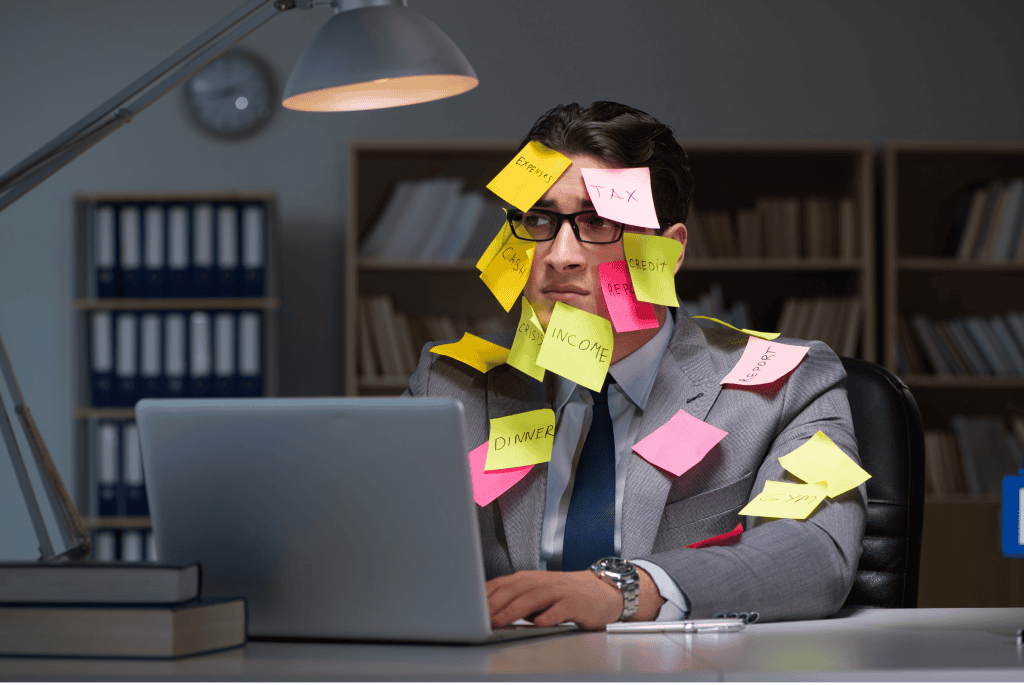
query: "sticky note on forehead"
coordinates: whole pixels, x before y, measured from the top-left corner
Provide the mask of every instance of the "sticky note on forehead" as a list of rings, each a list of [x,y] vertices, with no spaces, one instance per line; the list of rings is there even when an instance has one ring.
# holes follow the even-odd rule
[[[751,336],[743,354],[732,370],[720,381],[721,385],[729,384],[738,385],[760,385],[774,382],[794,369],[807,354],[810,347],[784,344]]]
[[[813,512],[826,496],[826,487],[818,484],[798,484],[774,481],[766,481],[763,491],[738,512],[739,515],[775,518],[804,519]]]
[[[506,469],[547,462],[551,460],[555,427],[555,415],[552,409],[544,408],[499,418],[491,419],[485,470]]]
[[[543,381],[545,369],[537,365],[536,362],[544,336],[544,331],[536,314],[529,302],[521,297],[522,309],[520,320],[507,362],[511,366],[539,381]]]
[[[537,141],[530,141],[515,157],[486,187],[507,202],[523,211],[529,210],[538,199],[548,190],[571,163],[567,157]]]
[[[506,312],[510,311],[523,289],[529,277],[535,248],[533,243],[512,237],[497,253],[488,265],[481,271],[480,277],[495,296]]]
[[[679,306],[675,288],[675,267],[682,252],[683,245],[672,238],[628,232],[623,233],[624,250],[633,286],[638,300],[673,307]]]
[[[538,365],[594,391],[601,391],[611,362],[614,336],[611,324],[607,319],[578,309],[559,301],[555,305],[549,321],[537,360]]]
[[[650,173],[647,167],[612,169],[580,168],[587,191],[597,213],[604,218],[634,226],[656,229],[660,228],[654,204],[650,180]]]
[[[615,331],[621,332],[654,328],[659,326],[653,305],[648,302],[640,302],[637,298],[632,284],[626,260],[616,261],[599,264],[599,273],[603,296]]]
[[[806,482],[811,483],[825,482],[827,487],[827,497],[835,497],[858,486],[872,477],[838,447],[824,432],[818,431],[806,442],[795,450],[780,458],[779,462],[788,472]]]

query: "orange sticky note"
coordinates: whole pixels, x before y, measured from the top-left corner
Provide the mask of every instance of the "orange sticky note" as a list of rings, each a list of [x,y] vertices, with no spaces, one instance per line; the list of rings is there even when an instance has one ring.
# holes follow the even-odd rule
[[[507,313],[518,298],[528,280],[535,248],[531,242],[518,240],[514,237],[503,246],[480,274],[481,279],[496,297]]]
[[[463,337],[457,342],[434,346],[430,351],[434,353],[450,357],[466,364],[484,373],[497,366],[505,363],[510,351],[506,348],[495,344],[469,333],[464,333]]]
[[[742,385],[760,385],[774,382],[794,369],[807,354],[810,347],[784,344],[751,336],[748,341],[745,351],[733,369],[720,381],[721,385],[729,384]]]
[[[672,473],[678,477],[701,461],[708,452],[729,433],[688,414],[680,409],[669,421],[633,446],[633,450],[650,463]]]
[[[472,487],[474,500],[479,506],[485,506],[509,489],[524,477],[532,467],[532,465],[511,468],[486,471],[485,466],[489,442],[485,442],[473,450],[469,454]]]
[[[523,211],[528,211],[539,198],[548,190],[571,163],[569,158],[537,141],[530,141],[516,156],[486,187],[507,202]]]

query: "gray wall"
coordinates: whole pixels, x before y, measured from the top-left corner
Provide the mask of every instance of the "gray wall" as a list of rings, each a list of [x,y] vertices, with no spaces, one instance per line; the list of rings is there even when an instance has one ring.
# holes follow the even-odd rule
[[[306,114],[280,110],[259,136],[240,143],[219,142],[202,135],[187,121],[180,92],[172,93],[0,214],[0,330],[27,399],[65,479],[70,479],[72,442],[72,195],[79,191],[162,191],[270,189],[279,194],[283,233],[284,299],[281,372],[284,395],[335,394],[340,250],[345,229],[346,147],[349,137],[407,135],[433,137],[522,135],[541,112],[562,101],[618,100],[650,112],[686,137],[864,137],[879,143],[892,138],[1024,138],[1024,89],[1020,89],[1019,68],[1024,62],[1024,3],[1012,0],[902,2],[807,0],[640,0],[628,3],[593,0],[409,0],[410,5],[433,20],[461,47],[481,77],[478,89],[454,99],[392,110],[343,114]],[[0,13],[0,170],[10,167],[240,4],[241,0],[1,1]],[[243,46],[266,57],[282,85],[305,44],[331,13],[322,8],[280,16],[244,41]],[[27,559],[36,556],[34,539],[6,456],[0,456],[0,559]]]

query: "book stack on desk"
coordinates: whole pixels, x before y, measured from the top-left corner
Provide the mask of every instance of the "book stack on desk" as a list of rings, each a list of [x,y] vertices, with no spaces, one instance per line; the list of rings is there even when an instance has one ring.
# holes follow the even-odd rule
[[[199,564],[183,565],[70,563],[64,564],[0,563],[0,656],[150,658],[174,658],[240,647],[246,643],[246,599],[201,597],[201,574]]]

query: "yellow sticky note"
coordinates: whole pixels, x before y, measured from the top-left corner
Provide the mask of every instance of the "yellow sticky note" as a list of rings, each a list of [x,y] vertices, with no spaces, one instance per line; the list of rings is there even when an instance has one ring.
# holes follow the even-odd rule
[[[466,364],[484,373],[497,366],[506,362],[510,351],[506,348],[495,344],[469,333],[464,333],[463,337],[458,342],[434,346],[430,351],[434,353],[450,357]]]
[[[804,519],[826,498],[826,487],[822,484],[798,484],[775,481],[766,481],[763,491],[737,513],[744,515],[775,518]]]
[[[611,362],[614,336],[611,322],[607,319],[578,309],[559,301],[555,305],[549,321],[536,363],[540,366],[595,391],[601,390]]]
[[[543,408],[491,420],[485,471],[505,469],[547,462],[551,460],[555,428],[555,414],[551,408]]]
[[[846,454],[822,431],[818,431],[805,443],[793,451],[779,459],[780,463],[788,472],[807,483],[825,482],[827,486],[827,497],[835,497],[855,487],[872,477]]]
[[[533,242],[517,240],[514,236],[494,257],[479,276],[492,292],[506,312],[510,310],[522,291],[529,277],[534,249]]]
[[[484,252],[478,260],[476,267],[478,271],[482,271],[490,262],[498,252],[508,241],[514,237],[509,224],[506,220],[500,229]]]
[[[658,236],[627,232],[623,236],[625,255],[637,300],[674,307],[679,306],[675,288],[675,267],[682,252],[683,245],[674,239]]]
[[[523,296],[521,315],[507,363],[511,366],[534,378],[539,381],[543,381],[545,369],[537,365],[536,361],[544,335],[544,330],[536,314],[527,299]]]
[[[515,157],[486,187],[507,202],[523,211],[529,210],[538,199],[548,190],[571,163],[567,157],[537,141],[530,141]]]
[[[701,315],[696,315],[691,318],[709,320],[749,335],[766,340],[773,340],[781,335],[777,332],[761,332],[748,329],[741,329],[728,323],[715,318]]]

